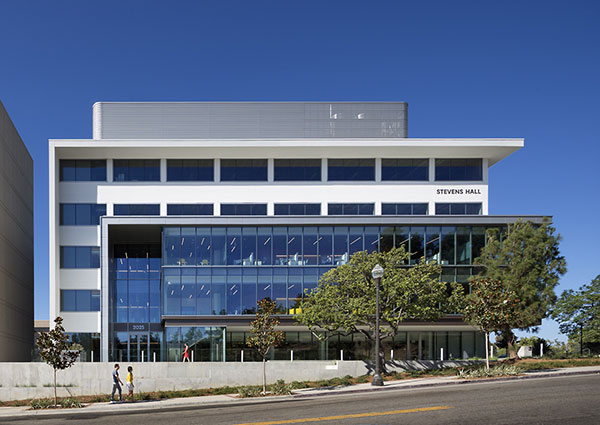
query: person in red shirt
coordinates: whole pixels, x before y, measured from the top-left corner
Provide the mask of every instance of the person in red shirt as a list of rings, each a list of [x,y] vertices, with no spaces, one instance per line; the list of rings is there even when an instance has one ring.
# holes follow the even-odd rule
[[[189,347],[186,343],[185,346],[183,354],[183,362],[190,362],[190,356]]]

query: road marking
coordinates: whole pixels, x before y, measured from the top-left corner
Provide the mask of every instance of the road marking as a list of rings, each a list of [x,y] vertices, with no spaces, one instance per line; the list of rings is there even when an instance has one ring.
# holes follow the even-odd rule
[[[257,422],[238,424],[239,425],[274,425],[298,423],[309,422],[314,422],[345,419],[354,418],[372,417],[375,416],[392,415],[404,413],[424,412],[451,409],[451,406],[432,406],[434,407],[429,407],[409,409],[380,412],[371,412],[355,414],[340,415],[323,417],[319,417],[296,419],[279,420],[275,421]]]

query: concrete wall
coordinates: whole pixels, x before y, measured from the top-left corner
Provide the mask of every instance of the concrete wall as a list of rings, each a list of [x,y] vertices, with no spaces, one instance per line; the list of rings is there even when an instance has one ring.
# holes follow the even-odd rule
[[[132,363],[137,391],[147,392],[161,390],[176,390],[245,385],[258,385],[262,383],[262,362],[231,363]],[[0,363],[0,400],[19,400],[40,397],[50,397],[54,390],[49,386],[53,381],[52,368],[44,363]],[[296,381],[329,379],[349,375],[355,377],[369,373],[371,367],[363,361],[271,361],[267,363],[267,379],[270,384],[281,378],[287,382]],[[106,394],[112,390],[112,363],[77,363],[67,370],[57,372],[57,383],[62,386],[58,391],[60,396]],[[467,361],[407,361],[388,364],[390,370],[416,369],[426,369],[464,365],[474,363]],[[121,379],[125,382],[126,368],[129,364],[121,363]]]
[[[33,161],[5,109],[0,101],[0,361],[29,361],[33,344],[34,279],[33,274],[34,267],[33,232]]]

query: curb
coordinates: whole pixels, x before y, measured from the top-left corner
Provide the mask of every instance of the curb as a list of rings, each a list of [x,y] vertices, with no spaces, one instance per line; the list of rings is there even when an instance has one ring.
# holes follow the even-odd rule
[[[163,412],[194,410],[200,410],[233,406],[246,406],[260,404],[273,404],[287,401],[300,400],[325,396],[333,396],[384,391],[398,391],[421,388],[428,388],[446,386],[453,386],[466,384],[511,381],[568,376],[600,375],[600,370],[562,372],[534,375],[513,376],[493,378],[471,379],[452,381],[405,385],[398,387],[389,386],[340,390],[330,393],[304,394],[294,394],[286,396],[272,396],[268,398],[244,399],[201,404],[182,403],[181,405],[163,406],[158,405],[153,407],[118,410],[102,410],[86,411],[85,408],[56,411],[51,413],[46,411],[25,411],[12,415],[0,415],[0,423],[6,420],[16,421],[20,420],[61,418],[68,417],[75,417],[83,419],[93,419],[97,417],[136,414],[144,414],[158,411]]]

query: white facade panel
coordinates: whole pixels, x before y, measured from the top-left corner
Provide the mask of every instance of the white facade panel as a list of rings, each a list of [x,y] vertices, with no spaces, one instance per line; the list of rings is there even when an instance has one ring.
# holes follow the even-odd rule
[[[71,289],[94,290],[100,290],[100,268],[96,269],[61,269],[59,274],[60,284],[60,289]]]
[[[99,246],[100,234],[100,226],[59,226],[59,233],[58,246]]]
[[[88,333],[86,332],[96,333],[100,332],[100,312],[60,312],[61,316],[64,320],[63,325],[66,331],[73,333],[77,332]]]

